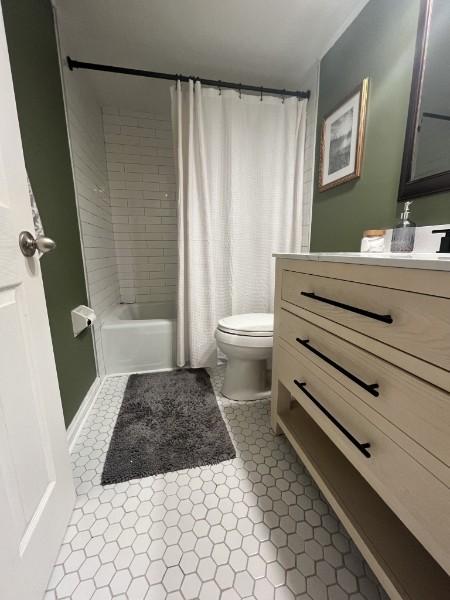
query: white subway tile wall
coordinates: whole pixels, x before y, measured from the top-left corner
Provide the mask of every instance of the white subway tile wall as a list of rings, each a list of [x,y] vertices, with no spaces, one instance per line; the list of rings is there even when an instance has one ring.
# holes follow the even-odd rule
[[[104,374],[100,329],[101,318],[108,310],[119,302],[119,289],[113,227],[113,216],[110,203],[101,107],[96,102],[91,90],[86,84],[86,79],[78,74],[71,73],[65,78],[67,113],[79,220],[82,242],[89,303],[96,313],[98,319],[94,326],[94,338],[99,374]]]
[[[110,196],[121,302],[175,301],[176,291],[177,255],[177,237],[175,192],[176,188],[172,133],[170,120],[166,117],[147,113],[129,111],[114,107],[103,107],[103,118]]]
[[[303,80],[300,89],[311,90],[311,95],[308,103],[307,112],[307,119],[305,143],[303,205],[303,211],[302,252],[309,252],[310,248],[310,236],[312,216],[313,191],[314,187],[314,172],[316,144],[317,107],[318,99],[319,64],[312,67]]]

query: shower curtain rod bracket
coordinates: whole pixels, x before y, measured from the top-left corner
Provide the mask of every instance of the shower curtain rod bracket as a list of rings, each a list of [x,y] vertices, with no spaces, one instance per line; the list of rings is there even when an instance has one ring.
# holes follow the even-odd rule
[[[138,76],[152,78],[186,82],[190,80],[198,81],[204,85],[223,88],[235,89],[239,91],[244,90],[255,92],[268,95],[281,95],[284,97],[296,97],[299,99],[310,97],[310,91],[292,91],[266,87],[234,83],[217,80],[212,80],[194,76],[188,76],[180,74],[173,74],[149,71],[144,70],[113,66],[74,60],[69,56],[67,56],[67,64],[70,71],[77,69],[83,69]]]

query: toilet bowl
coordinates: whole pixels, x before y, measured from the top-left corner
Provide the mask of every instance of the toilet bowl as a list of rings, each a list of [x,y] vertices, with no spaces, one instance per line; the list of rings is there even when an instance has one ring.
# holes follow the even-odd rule
[[[272,355],[273,337],[273,314],[265,313],[251,313],[227,317],[219,321],[215,334],[218,347],[227,358],[227,362],[222,392],[228,399],[245,401],[261,399],[269,396],[271,392],[267,375],[267,364]]]

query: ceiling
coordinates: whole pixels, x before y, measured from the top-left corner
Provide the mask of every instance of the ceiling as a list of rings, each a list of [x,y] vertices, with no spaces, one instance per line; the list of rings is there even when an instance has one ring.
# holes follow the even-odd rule
[[[64,51],[79,60],[218,79],[284,88],[298,89],[305,74],[330,46],[369,0],[54,0],[62,44]],[[125,105],[134,94],[167,93],[167,84],[163,81],[159,86],[135,77],[91,73],[90,78],[102,103]]]

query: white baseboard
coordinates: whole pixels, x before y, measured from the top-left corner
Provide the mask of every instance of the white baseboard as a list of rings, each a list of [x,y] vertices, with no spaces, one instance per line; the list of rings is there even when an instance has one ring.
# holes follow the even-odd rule
[[[69,452],[72,452],[78,437],[94,403],[101,385],[102,381],[101,377],[97,377],[92,384],[67,430],[67,439],[69,448]]]

